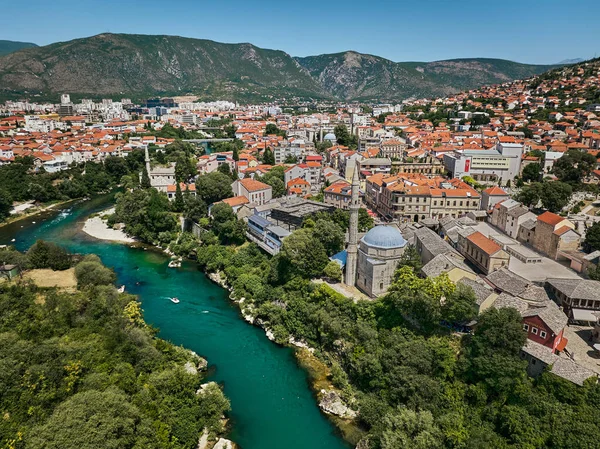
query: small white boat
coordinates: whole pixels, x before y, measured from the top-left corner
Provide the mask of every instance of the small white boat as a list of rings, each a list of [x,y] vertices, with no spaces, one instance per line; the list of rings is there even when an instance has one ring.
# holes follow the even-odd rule
[[[172,300],[170,301],[174,303],[177,304],[181,301],[178,298],[174,297],[169,299]]]
[[[119,289],[118,287],[118,292],[120,293],[124,293],[125,289],[125,285],[122,285]]]
[[[173,268],[177,268],[181,267],[181,261],[177,260],[173,260],[169,262],[168,267]]]

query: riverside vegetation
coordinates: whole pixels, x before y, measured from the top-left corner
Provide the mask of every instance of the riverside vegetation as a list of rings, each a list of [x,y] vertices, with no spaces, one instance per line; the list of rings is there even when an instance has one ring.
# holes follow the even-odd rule
[[[377,449],[417,448],[596,448],[600,419],[600,386],[591,382],[581,388],[546,372],[537,379],[529,378],[519,352],[526,340],[518,312],[513,309],[489,310],[478,317],[478,325],[473,335],[459,335],[439,323],[458,323],[476,317],[475,298],[472,290],[454,284],[445,276],[424,279],[419,276],[420,259],[413,247],[406,251],[388,294],[377,300],[356,302],[339,294],[326,285],[313,283],[311,279],[322,277],[333,281],[341,279],[341,271],[330,264],[328,257],[343,248],[348,213],[343,211],[313,217],[286,239],[279,254],[270,258],[255,245],[245,242],[243,222],[238,221],[230,206],[220,203],[212,206],[210,219],[203,210],[195,217],[205,230],[198,240],[187,232],[177,236],[174,227],[164,241],[175,254],[196,258],[200,267],[208,273],[218,273],[232,289],[232,297],[240,302],[243,313],[270,330],[277,342],[287,344],[292,338],[314,348],[316,357],[330,370],[329,379],[347,403],[359,413],[353,423],[360,429],[361,447]],[[231,195],[227,175],[218,172],[197,178],[199,201],[213,202]],[[117,214],[141,203],[132,200],[134,195],[161,196],[141,188],[143,193],[126,192],[117,200]],[[122,214],[127,227],[142,236],[147,231],[139,220],[146,213]],[[174,214],[165,198],[144,203],[154,205],[155,213]],[[151,236],[161,242],[161,233],[151,225]],[[365,229],[372,225],[363,212],[361,226]]]
[[[132,173],[136,178],[143,165],[144,161],[144,151],[136,150],[125,158],[111,156],[107,157],[103,163],[92,162],[82,163],[74,163],[66,170],[53,173],[47,173],[42,169],[36,170],[34,166],[34,159],[30,156],[15,158],[14,162],[0,166],[0,222],[9,217],[13,202],[34,201],[38,203],[48,203],[82,198],[95,194],[108,191],[122,182],[124,177],[126,181],[130,181]]]
[[[206,362],[191,352],[155,337],[155,330],[145,324],[137,297],[120,292],[112,285],[116,276],[93,255],[78,260],[56,245],[39,241],[25,254],[9,249],[1,249],[1,259],[27,269],[33,267],[63,269],[75,264],[77,290],[41,289],[32,282],[18,279],[0,283],[0,446],[9,449],[161,448],[194,448],[204,429],[214,436],[224,431],[222,417],[230,404],[216,384],[209,384],[198,394],[203,378],[197,367],[203,368]]]

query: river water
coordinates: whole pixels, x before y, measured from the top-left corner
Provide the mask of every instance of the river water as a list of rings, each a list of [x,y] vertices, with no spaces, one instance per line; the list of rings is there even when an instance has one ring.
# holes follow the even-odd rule
[[[159,336],[190,349],[207,358],[212,369],[209,379],[220,383],[231,402],[231,431],[228,437],[245,449],[348,449],[346,443],[338,436],[334,427],[320,412],[308,386],[306,373],[297,366],[292,350],[275,345],[266,338],[263,331],[242,320],[236,306],[228,300],[226,291],[212,283],[191,263],[186,262],[179,270],[167,268],[168,259],[165,255],[149,250],[95,240],[79,231],[87,215],[108,207],[113,199],[107,195],[24,220],[0,228],[0,244],[13,244],[20,250],[25,250],[38,239],[53,241],[66,247],[73,253],[96,253],[107,266],[113,267],[117,275],[119,285],[124,284],[128,292],[140,296],[146,322],[160,329]],[[174,305],[167,297],[177,296],[181,302]]]

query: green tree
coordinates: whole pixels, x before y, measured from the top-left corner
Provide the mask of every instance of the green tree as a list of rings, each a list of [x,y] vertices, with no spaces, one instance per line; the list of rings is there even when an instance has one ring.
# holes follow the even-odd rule
[[[206,204],[199,196],[189,195],[184,195],[184,217],[191,220],[197,224],[201,218],[206,217],[207,213],[207,208]]]
[[[338,282],[342,280],[342,270],[338,262],[334,261],[330,261],[325,267],[323,271],[324,276],[331,280],[331,281]]]
[[[447,297],[443,303],[441,312],[444,319],[451,323],[465,323],[471,320],[477,316],[476,296],[471,287],[459,284],[456,290]]]
[[[91,390],[76,394],[58,406],[47,421],[33,430],[27,445],[28,449],[70,449],[101,448],[112,449],[133,448],[138,438],[142,439],[144,433],[148,434],[148,425],[143,426],[139,410],[129,402],[126,396],[117,389],[111,389],[103,392]]]
[[[407,245],[398,262],[398,267],[405,266],[411,266],[415,273],[419,273],[422,267],[421,257],[418,251],[414,245]]]
[[[528,182],[539,182],[542,172],[542,166],[538,163],[531,163],[526,166],[523,170],[522,177],[523,181]]]
[[[313,234],[318,241],[320,241],[324,248],[328,256],[332,256],[343,249],[345,241],[345,235],[343,230],[335,223],[328,220],[318,219],[315,223]]]
[[[444,447],[442,433],[436,424],[433,416],[430,411],[414,411],[400,406],[396,411],[383,417],[382,427],[385,429],[382,434],[380,443],[382,449],[440,449]]]
[[[110,156],[105,159],[104,164],[107,174],[112,178],[114,182],[119,182],[122,178],[124,176],[129,174],[129,168],[125,159],[121,157]]]
[[[592,266],[594,267],[589,268],[587,273],[589,278],[592,280],[600,281],[600,262],[599,264]]]
[[[275,160],[274,155],[270,147],[267,147],[264,151],[262,160],[263,164],[270,165],[275,165]]]
[[[148,189],[151,187],[151,183],[148,172],[147,171],[145,165],[142,170],[141,183],[140,183],[142,188],[144,189]]]
[[[42,240],[38,240],[33,246],[31,246],[27,253],[30,263],[33,268],[49,268],[53,270],[63,270],[68,269],[71,265],[71,258],[69,253],[61,247],[51,242],[46,242]]]
[[[570,149],[563,156],[554,163],[553,170],[559,181],[567,183],[573,186],[579,185],[585,177],[587,177],[596,166],[597,162],[596,158],[591,154],[580,150]]]
[[[515,197],[516,200],[520,202],[529,207],[536,207],[540,200],[542,193],[542,183],[535,182],[528,186],[524,186],[521,190]]]
[[[555,182],[548,182],[542,183],[541,194],[541,200],[543,207],[549,210],[549,211],[557,213],[567,205],[572,195],[572,188],[569,184],[557,181]]]
[[[183,194],[181,190],[180,184],[178,181],[176,184],[176,190],[175,197],[173,201],[173,210],[176,212],[181,212],[183,211],[185,206]]]
[[[10,195],[4,190],[0,190],[0,221],[4,220],[9,216],[12,209],[12,201]]]
[[[211,204],[233,196],[232,186],[231,188],[232,181],[230,177],[220,172],[213,172],[198,177],[196,181],[196,192],[206,204]]]
[[[340,124],[335,126],[334,131],[336,137],[338,145],[349,146],[351,142],[351,137],[346,125],[342,124]]]
[[[244,222],[238,220],[232,208],[228,204],[222,203],[216,203],[211,209],[211,225],[214,232],[223,244],[242,244],[245,240],[245,232],[246,228]]]
[[[586,230],[584,242],[584,246],[587,252],[592,252],[600,249],[600,222],[595,222],[591,227]]]
[[[75,275],[77,280],[78,288],[83,288],[88,286],[109,285],[116,281],[116,277],[113,271],[103,266],[100,262],[84,260],[75,266]]]
[[[329,261],[325,249],[320,241],[313,234],[312,230],[303,228],[295,231],[284,240],[280,254],[281,258],[290,269],[292,273],[305,278],[310,278],[320,276]]]

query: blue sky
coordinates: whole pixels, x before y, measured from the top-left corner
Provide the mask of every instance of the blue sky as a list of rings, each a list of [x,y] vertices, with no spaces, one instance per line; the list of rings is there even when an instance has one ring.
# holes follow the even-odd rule
[[[4,0],[0,10],[0,39],[27,41],[42,45],[107,32],[120,33],[165,34],[210,39],[222,42],[250,42],[261,47],[280,49],[294,56],[304,56],[353,50],[385,57],[395,61],[426,61],[465,57],[492,57],[532,63],[553,63],[569,58],[590,58],[600,51],[600,32],[597,24],[600,13],[600,0],[573,0],[569,2],[553,0],[456,1],[428,0],[398,1],[388,0],[355,1],[323,0],[240,1],[236,0],[82,0],[26,1]]]

